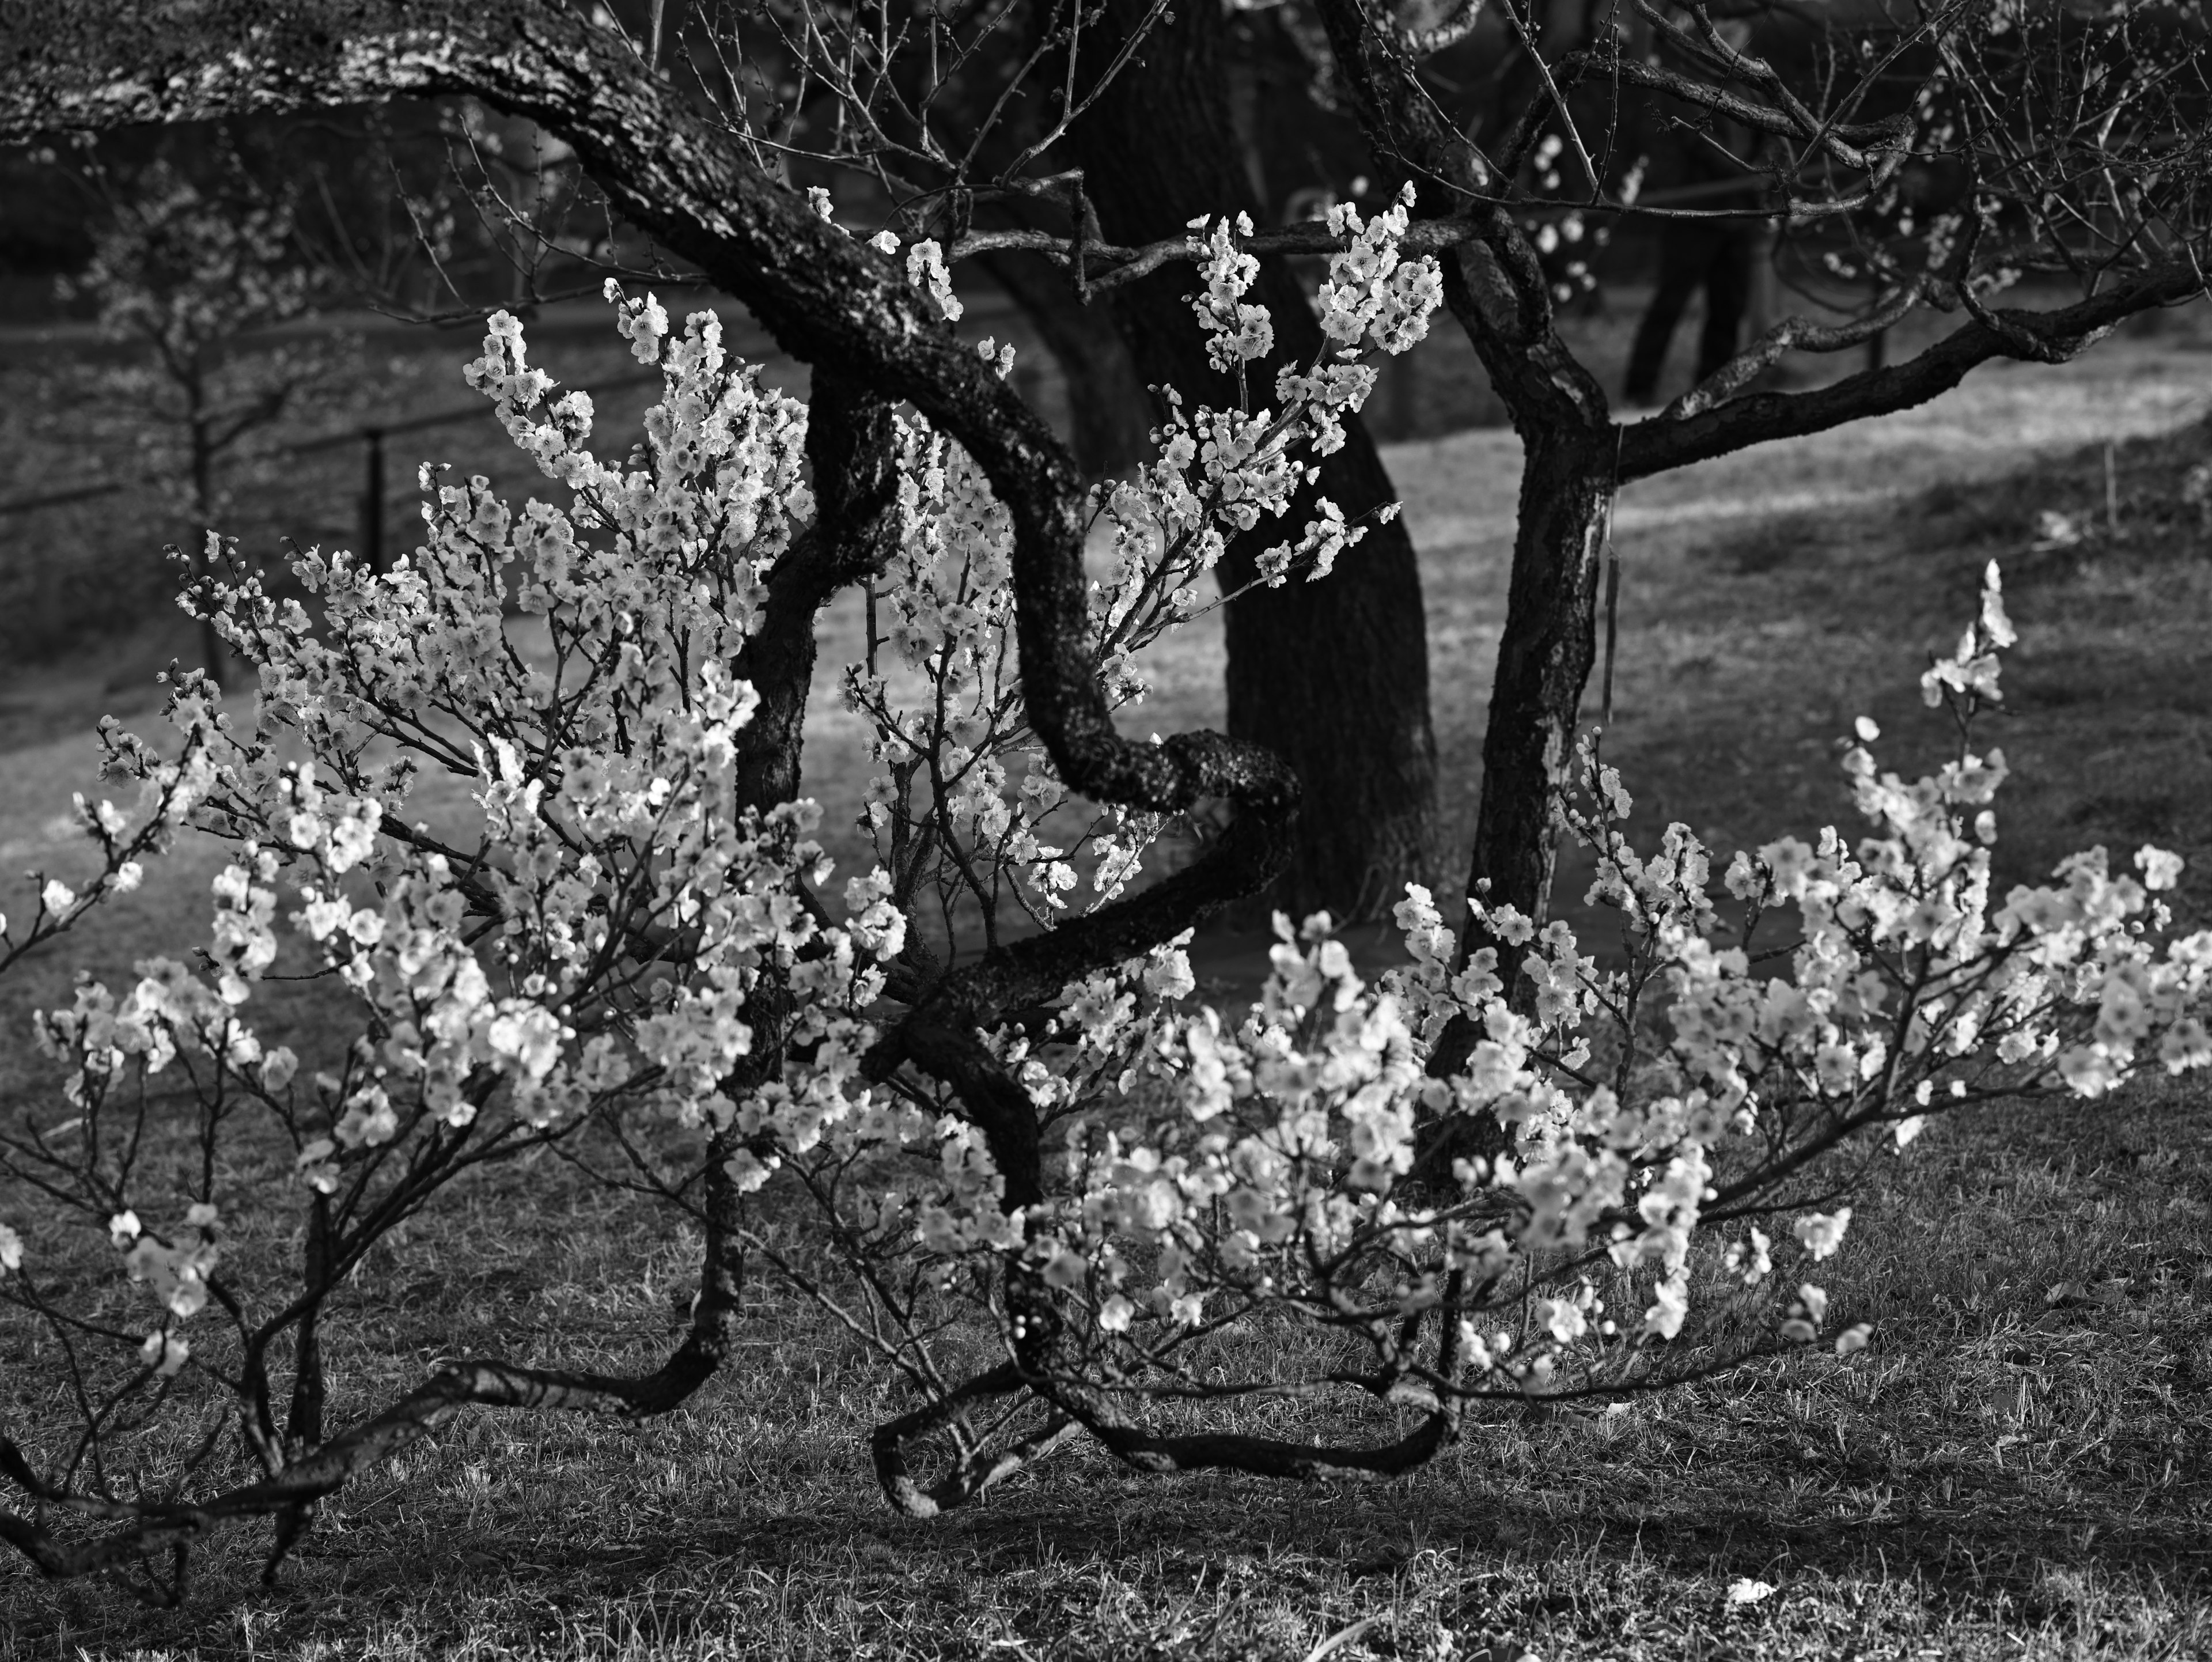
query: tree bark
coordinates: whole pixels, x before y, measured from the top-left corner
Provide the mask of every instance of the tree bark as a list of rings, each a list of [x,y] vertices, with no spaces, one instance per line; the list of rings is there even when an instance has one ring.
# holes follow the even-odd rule
[[[1387,914],[1409,881],[1429,881],[1437,836],[1436,764],[1421,588],[1411,541],[1401,520],[1374,528],[1323,581],[1255,589],[1231,604],[1226,617],[1228,732],[1280,753],[1302,781],[1304,798],[1291,866],[1248,914],[1278,907],[1298,917],[1325,909],[1340,922]],[[1111,82],[1073,128],[1072,142],[1105,236],[1128,244],[1185,234],[1192,217],[1244,210],[1261,216],[1227,107],[1223,15],[1218,6],[1184,6],[1158,25],[1139,60]],[[1188,298],[1196,282],[1188,267],[1160,271],[1113,292],[1113,312],[1146,383],[1176,387],[1188,401],[1233,405],[1235,385],[1212,368]],[[1350,420],[1343,448],[1322,461],[1320,479],[1295,497],[1287,521],[1267,523],[1232,541],[1218,574],[1226,591],[1252,581],[1260,552],[1296,533],[1322,496],[1334,500],[1352,520],[1396,496],[1365,427]],[[1286,260],[1265,259],[1254,295],[1273,314],[1277,351],[1250,374],[1255,399],[1268,399],[1279,365],[1309,360],[1323,344],[1301,279]],[[1130,0],[1113,0],[1097,27],[1130,30],[1145,9]]]
[[[1507,603],[1484,746],[1483,782],[1469,869],[1468,893],[1492,905],[1509,903],[1540,925],[1547,920],[1557,853],[1556,811],[1571,769],[1580,702],[1594,662],[1595,620],[1605,541],[1615,488],[1609,430],[1532,426],[1523,432],[1524,460]]]

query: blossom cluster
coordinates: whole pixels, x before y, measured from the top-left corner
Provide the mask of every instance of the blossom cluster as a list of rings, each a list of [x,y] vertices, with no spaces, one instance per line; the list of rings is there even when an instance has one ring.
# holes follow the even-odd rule
[[[1863,720],[1842,763],[1871,832],[1852,845],[1833,830],[1740,853],[1719,878],[1699,841],[1679,823],[1640,855],[1623,828],[1632,804],[1619,774],[1587,746],[1567,825],[1599,861],[1588,900],[1620,915],[1619,966],[1603,967],[1567,928],[1476,899],[1469,911],[1489,942],[1463,956],[1427,892],[1413,889],[1397,913],[1410,963],[1370,981],[1322,917],[1279,933],[1264,997],[1240,1018],[1176,997],[1188,978],[1174,949],[1069,991],[1050,1047],[1001,1036],[1039,1101],[1065,1112],[1058,1184],[1027,1219],[1024,1262],[1082,1322],[1073,1373],[1201,1397],[1280,1389],[1279,1359],[1237,1375],[1207,1340],[1227,1325],[1287,1316],[1361,1342],[1376,1373],[1422,1398],[1620,1389],[1664,1376],[1652,1346],[1749,1330],[1768,1346],[1807,1342],[1829,1329],[1830,1298],[1808,1272],[1843,1247],[1851,1215],[1804,1173],[1822,1154],[1874,1131],[1910,1145],[1930,1113],[1963,1103],[2051,1090],[2096,1097],[2145,1067],[2174,1074],[2212,1065],[2203,1013],[2212,975],[2212,931],[2167,937],[2177,856],[2148,848],[2119,876],[2098,849],[2063,861],[2050,884],[1989,892],[2002,754],[1966,747],[1933,774],[1908,782],[1875,761],[1876,728]],[[1970,730],[1974,709],[1999,697],[1998,654],[2014,637],[1992,566],[1978,619],[1923,684]],[[1763,917],[1794,924],[1787,974],[1762,973],[1747,949]],[[1439,1073],[1431,1062],[1455,1024],[1471,1035],[1463,1063]],[[1054,1093],[1050,1078],[1112,1081],[1086,1107]],[[1786,1248],[1762,1223],[1778,1212],[1799,1273],[1779,1275]],[[1455,1142],[1454,1127],[1496,1126],[1492,1142]],[[1833,1338],[1844,1355],[1867,1342],[1858,1323]]]
[[[1567,928],[1474,897],[1465,949],[1420,889],[1398,909],[1408,961],[1368,977],[1323,918],[1280,922],[1264,995],[1241,1013],[1201,1002],[1182,937],[948,1039],[1013,1087],[1049,1154],[1015,1208],[983,1108],[896,1042],[974,931],[995,947],[1007,902],[1050,928],[1090,867],[1100,902],[1135,881],[1152,821],[1070,802],[1025,723],[1013,639],[1013,533],[973,461],[911,412],[894,420],[896,545],[868,587],[866,657],[842,681],[877,758],[862,814],[877,859],[840,872],[821,843],[819,805],[759,786],[781,773],[753,655],[779,583],[809,554],[808,410],[730,357],[710,313],[684,320],[609,286],[622,338],[664,377],[639,447],[618,461],[592,449],[593,407],[532,364],[520,323],[499,314],[465,375],[564,499],[511,507],[485,481],[425,471],[422,543],[380,574],[341,551],[296,557],[313,612],[243,574],[208,591],[227,637],[261,674],[254,721],[240,728],[188,675],[170,700],[179,757],[111,729],[110,771],[143,781],[143,825],[104,802],[82,814],[106,861],[88,897],[125,888],[182,823],[228,843],[198,964],[149,957],[120,993],[90,981],[40,1023],[74,1119],[32,1124],[0,1151],[99,1231],[151,1307],[128,1361],[155,1389],[203,1367],[211,1300],[239,1329],[224,1241],[242,1215],[228,1164],[209,1157],[182,1192],[139,1152],[147,1081],[187,1073],[204,1145],[273,1136],[328,1290],[392,1226],[470,1165],[605,1130],[647,1186],[688,1208],[699,1177],[781,1208],[778,1227],[729,1227],[930,1392],[981,1324],[1039,1384],[1204,1400],[1351,1379],[1389,1403],[1638,1386],[1665,1377],[1662,1347],[1745,1330],[1777,1347],[1830,1333],[1831,1301],[1809,1268],[1842,1249],[1851,1217],[1810,1176],[1825,1153],[1877,1130],[1905,1147],[1940,1108],[2027,1090],[2106,1093],[2137,1071],[2212,1064],[2203,1015],[2212,934],[2168,939],[2174,857],[2144,849],[2127,876],[2095,849],[1996,901],[1989,872],[2003,757],[1970,747],[1923,779],[1882,770],[1867,721],[1843,759],[1869,836],[1777,839],[1723,872],[1682,825],[1639,854],[1620,777],[1589,745],[1565,823],[1597,856],[1590,900],[1620,914],[1621,950],[1602,959]],[[1135,655],[1198,609],[1195,587],[1234,537],[1284,518],[1373,383],[1366,356],[1418,340],[1439,289],[1434,263],[1401,257],[1405,204],[1369,220],[1337,210],[1318,360],[1278,374],[1273,409],[1176,407],[1154,461],[1097,498],[1105,555],[1090,594],[1096,659],[1115,702],[1143,697]],[[1268,350],[1237,228],[1215,224],[1199,240],[1204,322],[1220,363],[1244,366]],[[1922,684],[1969,735],[2014,636],[1992,568],[1977,620]],[[353,1023],[304,1059],[249,1025],[275,976],[326,983]],[[1320,573],[1360,532],[1326,503],[1261,564],[1264,581]],[[0,1222],[0,1295],[36,1303],[36,1257],[16,1220]],[[1795,930],[1783,976],[1758,968],[1750,939],[1768,918]],[[51,935],[91,900],[49,883],[31,933]],[[915,245],[907,276],[951,310],[940,250]],[[1222,1342],[1231,1331],[1333,1335],[1332,1344]]]
[[[874,596],[867,661],[847,671],[845,704],[870,724],[876,764],[862,816],[902,908],[925,896],[942,916],[991,922],[1008,905],[1046,926],[1070,908],[1088,873],[1093,907],[1122,893],[1160,828],[1154,818],[1072,804],[1023,718],[1012,645],[1012,527],[971,460],[915,418],[899,418],[903,538]],[[1314,363],[1285,366],[1276,377],[1277,407],[1218,410],[1175,404],[1155,460],[1101,493],[1100,513],[1114,539],[1110,564],[1092,591],[1100,672],[1114,704],[1140,703],[1148,689],[1136,662],[1146,647],[1206,606],[1200,587],[1234,537],[1291,514],[1298,490],[1317,477],[1314,461],[1342,444],[1342,417],[1359,408],[1375,385],[1369,355],[1404,351],[1423,337],[1442,289],[1434,260],[1400,257],[1411,196],[1369,221],[1348,207],[1333,210],[1330,227],[1346,240],[1320,289],[1325,349]],[[1237,240],[1251,234],[1249,220],[1194,222],[1203,290],[1195,308],[1217,365],[1238,370],[1273,350],[1272,318],[1248,296],[1260,266]],[[1367,532],[1322,497],[1296,536],[1259,556],[1261,581],[1322,578]],[[905,248],[904,272],[952,321],[960,315],[937,244],[925,240]],[[986,340],[978,350],[1005,374],[1013,350]],[[896,255],[899,240],[885,231],[873,246]]]

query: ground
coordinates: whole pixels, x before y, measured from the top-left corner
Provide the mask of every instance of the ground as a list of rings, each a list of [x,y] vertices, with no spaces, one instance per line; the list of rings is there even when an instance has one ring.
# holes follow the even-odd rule
[[[1074,1447],[967,1513],[910,1525],[884,1511],[865,1472],[865,1432],[897,1405],[806,1309],[764,1282],[752,1292],[757,1356],[673,1417],[635,1428],[479,1414],[348,1494],[270,1592],[244,1535],[209,1554],[184,1610],[144,1611],[104,1585],[46,1589],[20,1568],[0,1569],[0,1654],[567,1656],[1500,1657],[2188,1657],[2212,1647],[2212,1096],[2150,1088],[2100,1107],[2002,1105],[1935,1126],[1905,1154],[1878,1158],[1830,1288],[1837,1312],[1875,1323],[1873,1347],[1848,1362],[1814,1355],[1609,1413],[1498,1416],[1418,1476],[1382,1485],[1297,1488],[1232,1478],[1146,1478]],[[2177,493],[2186,466],[2211,458],[2212,356],[2191,317],[2062,369],[1990,368],[1925,410],[1632,487],[1615,527],[1623,572],[1610,750],[1650,830],[1680,817],[1724,849],[1846,818],[1831,744],[1863,712],[1888,728],[1884,761],[1916,770],[1935,754],[1914,678],[1966,619],[1982,564],[2002,562],[2021,635],[1996,739],[2020,776],[2000,801],[2007,878],[2039,874],[2069,848],[2157,841],[2197,861],[2183,906],[2212,910],[2212,755],[2202,644],[2212,611],[2212,540]],[[349,1294],[340,1420],[416,1380],[438,1356],[484,1350],[583,1366],[635,1367],[667,1342],[687,1251],[550,1161],[478,1178],[366,1269]],[[1450,819],[1468,823],[1518,458],[1510,435],[1482,430],[1391,449],[1422,558]],[[70,947],[0,985],[0,1032],[82,965],[112,976],[153,945],[186,946],[204,926],[207,850],[190,849]],[[4,758],[0,868],[67,865],[53,820],[89,775],[87,740],[21,728]],[[1218,642],[1201,627],[1159,657],[1158,697],[1135,724],[1164,732],[1219,718]],[[11,684],[46,731],[95,713],[116,671],[76,667]],[[811,734],[808,776],[841,825],[861,785],[849,734],[826,721]],[[1224,989],[1249,982],[1253,941],[1207,941],[1200,959]],[[35,1090],[27,1057],[0,1058],[0,1092]],[[2075,540],[2047,535],[2045,511],[2087,527]]]

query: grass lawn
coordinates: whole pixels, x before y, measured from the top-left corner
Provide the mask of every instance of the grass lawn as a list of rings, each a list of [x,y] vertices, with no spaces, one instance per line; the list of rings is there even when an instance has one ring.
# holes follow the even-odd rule
[[[1848,1362],[1816,1354],[1607,1413],[1498,1414],[1419,1476],[1378,1485],[1299,1488],[1231,1477],[1145,1478],[1077,1444],[969,1512],[911,1525],[884,1509],[866,1472],[865,1434],[902,1402],[811,1309],[765,1281],[751,1289],[755,1350],[676,1416],[635,1427],[477,1412],[345,1495],[270,1592],[256,1585],[258,1531],[208,1550],[185,1609],[149,1612],[102,1584],[46,1588],[24,1568],[0,1569],[0,1656],[895,1656],[1602,1659],[2212,1656],[2212,1093],[2137,1091],[2098,1108],[1996,1108],[1936,1123],[1905,1157],[1883,1156],[1828,1284],[1838,1321],[1874,1320],[1873,1347]],[[2212,541],[2175,500],[2180,472],[2212,454],[2212,356],[2184,328],[2112,344],[2071,368],[1984,369],[1944,400],[1889,422],[1770,448],[1630,489],[1617,520],[1623,576],[1611,752],[1650,830],[1681,817],[1723,849],[1847,820],[1830,744],[1863,711],[1883,721],[1886,763],[1916,771],[1936,753],[1914,679],[1966,618],[1981,563],[2001,558],[2022,642],[2007,670],[2008,715],[1991,730],[2021,776],[2001,798],[2000,887],[2078,846],[2158,841],[2191,857],[2184,910],[2212,913],[2212,731],[2203,643],[2212,617]],[[686,1242],[549,1160],[479,1174],[361,1273],[333,1324],[340,1423],[417,1380],[439,1356],[487,1352],[591,1368],[650,1366],[688,1295]],[[1425,563],[1437,717],[1455,825],[1469,823],[1518,461],[1510,435],[1478,431],[1390,451]],[[0,983],[0,1032],[84,965],[104,976],[201,939],[214,850],[189,846],[79,939]],[[0,755],[0,869],[69,866],[52,821],[90,773],[87,740],[41,739]],[[1218,635],[1200,625],[1158,654],[1156,700],[1131,725],[1165,731],[1219,720]],[[827,718],[810,731],[809,782],[842,827],[865,782],[853,732]],[[38,682],[51,721],[89,720],[107,694],[98,670]],[[1230,986],[1252,977],[1254,942],[1208,941],[1200,960]],[[2038,551],[2045,510],[2090,518],[2093,535]],[[0,1101],[36,1088],[27,1057],[0,1055]],[[21,1414],[31,1379],[0,1377],[0,1414]],[[276,1025],[312,1034],[314,1001],[300,997]],[[2103,529],[2109,439],[2118,528]],[[856,625],[831,615],[827,663]],[[1744,1578],[1773,1591],[1731,1604]]]

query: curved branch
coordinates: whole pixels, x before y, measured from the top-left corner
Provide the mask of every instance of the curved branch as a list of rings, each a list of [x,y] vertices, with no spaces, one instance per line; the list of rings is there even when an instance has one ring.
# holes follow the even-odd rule
[[[1035,1391],[1085,1428],[1119,1459],[1136,1469],[1154,1474],[1228,1469],[1262,1476],[1311,1480],[1395,1476],[1418,1468],[1457,1438],[1464,1406],[1456,1393],[1444,1392],[1410,1432],[1389,1442],[1364,1446],[1298,1443],[1239,1433],[1159,1434],[1134,1424],[1107,1392],[1085,1381],[1080,1364],[1063,1359],[1069,1332],[1048,1292],[1031,1273],[1016,1268],[1008,1274],[1008,1299],[1022,1361]],[[1437,1371],[1448,1378],[1456,1373],[1455,1334],[1445,1323]]]
[[[1796,314],[1774,325],[1717,370],[1676,398],[1661,412],[1663,419],[1680,421],[1725,403],[1790,350],[1834,353],[1861,344],[1901,321],[1920,299],[1920,285],[1909,283],[1891,292],[1869,314],[1840,325],[1823,326]]]
[[[526,1367],[489,1358],[464,1361],[447,1367],[382,1411],[264,1479],[198,1502],[116,1501],[77,1495],[44,1483],[12,1440],[0,1435],[0,1473],[44,1505],[125,1525],[90,1541],[69,1545],[29,1519],[0,1511],[0,1537],[27,1557],[47,1580],[64,1580],[124,1568],[154,1553],[191,1545],[231,1520],[292,1513],[335,1492],[359,1473],[406,1450],[465,1405],[559,1409],[640,1418],[668,1411],[686,1398],[714,1370],[691,1338],[653,1374],[632,1378]],[[281,1539],[264,1573],[271,1580],[289,1540]]]
[[[1625,483],[1771,440],[1818,432],[1853,421],[1914,407],[1954,387],[1978,365],[2002,356],[2057,363],[2079,355],[2130,315],[2183,302],[2208,292],[2207,277],[2193,260],[2179,260],[2074,305],[2044,313],[1978,307],[1981,314],[1902,363],[1854,374],[1825,387],[1796,393],[1764,392],[1674,418],[1669,411],[1623,428],[1618,479]]]
[[[1029,1383],[1018,1364],[1008,1361],[968,1381],[955,1391],[899,1419],[878,1426],[871,1435],[871,1454],[878,1480],[890,1504],[904,1516],[923,1521],[975,1500],[992,1486],[1053,1451],[1079,1428],[1073,1416],[1052,1412],[1041,1430],[996,1452],[976,1449],[963,1458],[944,1478],[925,1488],[910,1476],[904,1453],[906,1445],[954,1422],[974,1404],[1027,1389]]]
[[[816,615],[838,589],[878,575],[896,551],[902,527],[890,402],[859,382],[827,372],[816,377],[810,399],[806,447],[816,496],[817,518],[768,572],[761,618],[732,667],[734,676],[752,685],[761,702],[738,738],[737,807],[766,810],[798,795],[804,719],[817,659]]]

